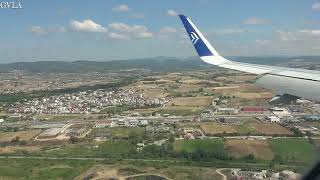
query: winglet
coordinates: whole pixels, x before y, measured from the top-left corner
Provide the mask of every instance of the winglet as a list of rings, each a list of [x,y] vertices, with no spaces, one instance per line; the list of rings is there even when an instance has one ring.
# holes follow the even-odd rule
[[[194,46],[197,52],[200,57],[205,56],[217,56],[219,55],[214,49],[211,45],[203,35],[197,28],[189,18],[184,15],[180,14],[179,16],[190,38],[190,39]]]
[[[217,65],[219,65],[230,62],[230,61],[219,55],[219,54],[212,46],[207,40],[204,36],[197,28],[189,18],[184,15],[180,14],[179,16],[190,38],[190,39],[194,46],[197,52],[201,59],[210,64]]]

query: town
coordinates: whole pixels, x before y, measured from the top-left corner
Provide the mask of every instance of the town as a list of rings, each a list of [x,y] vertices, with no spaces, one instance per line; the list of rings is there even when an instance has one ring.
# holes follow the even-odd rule
[[[257,87],[250,82],[255,76],[243,73],[203,70],[198,71],[174,73],[145,73],[136,80],[120,86],[107,86],[103,88],[93,86],[89,89],[72,90],[71,92],[34,97],[25,96],[19,101],[3,104],[0,121],[1,131],[0,138],[1,148],[0,153],[5,156],[20,155],[37,158],[47,157],[82,158],[112,158],[133,159],[145,158],[149,159],[160,158],[168,160],[173,159],[214,162],[213,160],[225,161],[225,165],[213,171],[216,176],[227,177],[231,179],[249,178],[256,179],[298,179],[302,172],[295,167],[290,167],[291,161],[307,163],[316,156],[320,141],[320,104],[305,99],[288,97],[282,101],[268,102],[274,96],[273,92]],[[300,151],[283,151],[282,146],[303,146]],[[262,161],[266,164],[259,168],[248,169],[248,164]],[[234,161],[241,162],[244,168],[230,166]],[[82,176],[91,177],[100,177],[87,172]],[[116,83],[123,80],[114,78],[111,83]],[[284,165],[290,166],[287,168],[278,168]],[[296,153],[305,154],[297,157]],[[19,72],[15,76],[20,76]]]

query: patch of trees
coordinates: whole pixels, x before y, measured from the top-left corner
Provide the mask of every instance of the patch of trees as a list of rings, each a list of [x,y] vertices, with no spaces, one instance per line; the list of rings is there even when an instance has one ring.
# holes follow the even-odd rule
[[[25,140],[21,140],[19,136],[17,136],[12,139],[10,140],[12,141],[4,141],[0,143],[0,147],[13,146],[18,145],[22,146],[27,145],[27,141]]]
[[[198,150],[192,152],[182,151],[180,152],[174,151],[172,143],[164,143],[164,144],[160,146],[152,145],[145,147],[142,152],[143,156],[143,157],[156,158],[172,158],[185,159],[195,161],[208,161],[216,159],[221,160],[232,160],[233,158],[226,153],[222,151],[210,152],[200,149],[196,149]]]
[[[303,133],[298,130],[300,129],[293,127],[289,129],[295,134],[292,136],[301,137],[303,136]]]

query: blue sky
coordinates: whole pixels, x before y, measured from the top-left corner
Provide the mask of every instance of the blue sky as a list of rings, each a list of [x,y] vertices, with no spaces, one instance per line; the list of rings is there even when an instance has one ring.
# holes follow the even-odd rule
[[[296,0],[237,0],[163,0],[159,1],[141,0],[114,1],[110,0],[93,0],[89,1],[69,0],[44,1],[34,0],[20,0],[23,9],[0,8],[1,25],[0,62],[29,61],[58,60],[95,60],[99,61],[163,56],[184,57],[195,56],[196,54],[184,31],[180,22],[176,15],[181,13],[190,17],[198,27],[207,37],[220,54],[227,56],[283,55],[320,55],[320,1]]]

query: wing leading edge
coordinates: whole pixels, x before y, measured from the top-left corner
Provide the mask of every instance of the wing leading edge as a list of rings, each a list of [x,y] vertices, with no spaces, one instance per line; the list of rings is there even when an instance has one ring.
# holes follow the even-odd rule
[[[191,41],[195,48],[198,54],[202,60],[210,64],[225,68],[261,75],[261,78],[257,80],[257,84],[263,87],[271,89],[275,89],[280,95],[285,93],[309,99],[314,100],[320,101],[320,72],[311,70],[281,67],[260,65],[256,64],[242,63],[228,60],[223,57],[217,52],[189,18],[184,15],[179,15],[180,18],[189,36]]]

